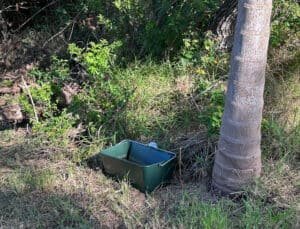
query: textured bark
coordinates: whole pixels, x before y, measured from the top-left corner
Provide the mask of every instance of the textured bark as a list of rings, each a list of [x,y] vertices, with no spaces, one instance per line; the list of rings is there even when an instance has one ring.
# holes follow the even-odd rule
[[[225,110],[223,116],[219,142],[213,170],[213,186],[223,192],[230,193],[241,190],[244,185],[250,183],[254,177],[259,177],[261,170],[261,150],[260,146],[261,136],[261,126],[263,103],[263,96],[265,77],[265,70],[267,58],[267,53],[270,30],[270,20],[271,16],[272,0],[239,0],[238,7],[238,16],[235,31],[234,44],[231,59],[231,67],[229,75],[227,95],[226,94]]]
[[[219,44],[219,48],[225,50],[231,50],[233,44],[234,30],[234,26],[236,22],[237,14],[237,10],[238,0],[225,0],[220,7],[215,16],[210,27],[210,28],[220,41]]]

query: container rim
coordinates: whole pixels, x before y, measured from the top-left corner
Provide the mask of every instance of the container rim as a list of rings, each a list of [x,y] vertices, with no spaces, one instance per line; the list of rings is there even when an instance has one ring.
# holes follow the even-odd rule
[[[168,160],[151,164],[149,165],[143,165],[145,166],[139,165],[139,164],[132,161],[126,160],[126,162],[143,168],[147,167],[151,167],[156,165],[160,166],[164,166],[165,165],[176,158],[176,154],[170,151],[164,150],[159,148],[155,148],[153,147],[151,148],[153,148],[164,153],[167,153],[173,156]],[[135,141],[129,139],[125,139],[115,145],[115,146],[121,144],[125,142],[135,143],[146,147],[150,147],[152,147],[151,146]],[[116,159],[116,158],[106,154],[101,153],[107,149],[103,149],[105,150],[100,151],[100,155],[105,155],[105,157],[110,157],[108,158]],[[120,159],[120,160],[125,161],[124,159]]]

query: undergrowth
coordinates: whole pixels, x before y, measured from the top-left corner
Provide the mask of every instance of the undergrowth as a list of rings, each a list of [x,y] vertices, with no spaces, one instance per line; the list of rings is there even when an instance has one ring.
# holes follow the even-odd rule
[[[36,65],[30,69],[25,77],[28,83],[28,91],[24,89],[19,97],[7,96],[6,101],[20,104],[28,122],[26,128],[14,131],[10,130],[0,131],[0,227],[23,227],[28,228],[51,227],[115,227],[184,228],[295,228],[299,227],[299,190],[300,116],[299,111],[299,47],[297,43],[299,6],[295,1],[275,1],[271,41],[266,82],[264,118],[262,125],[262,140],[263,174],[241,199],[216,199],[206,190],[199,188],[209,176],[222,118],[229,60],[229,54],[219,51],[217,41],[206,29],[220,1],[167,1],[147,2],[138,0],[122,1],[90,1],[62,1],[48,14],[55,15],[55,22],[67,31],[70,38],[62,54],[55,53],[46,67]],[[155,141],[163,148],[174,150],[182,160],[178,164],[173,184],[146,196],[133,189],[126,180],[117,182],[103,175],[101,171],[90,169],[86,164],[87,159],[106,147],[126,138],[134,139],[143,142]],[[63,97],[65,86],[77,85],[68,104]],[[43,25],[34,23],[33,29],[51,31],[50,23]],[[12,87],[13,81],[3,80],[1,86]],[[34,21],[47,22],[48,18],[35,18]]]

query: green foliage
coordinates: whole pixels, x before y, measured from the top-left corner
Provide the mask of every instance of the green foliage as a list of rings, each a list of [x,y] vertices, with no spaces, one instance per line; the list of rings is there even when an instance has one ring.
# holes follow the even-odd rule
[[[105,40],[102,40],[98,43],[90,43],[90,46],[85,50],[78,47],[74,44],[69,45],[69,50],[74,59],[82,64],[87,70],[90,76],[90,81],[84,84],[84,90],[75,97],[69,109],[72,112],[79,115],[81,121],[87,125],[93,133],[97,132],[99,128],[104,126],[104,131],[106,131],[113,134],[116,129],[116,121],[123,111],[129,96],[129,91],[124,84],[127,80],[121,75],[116,75],[112,70],[117,50],[121,44],[120,42],[114,42],[110,44]]]
[[[158,11],[153,16],[149,15],[149,20],[145,22],[145,24],[141,26],[143,29],[143,43],[142,47],[149,53],[154,56],[171,55],[179,51],[190,41],[194,44],[195,38],[203,36],[203,29],[207,27],[210,19],[217,7],[219,3],[218,1],[187,1],[175,2],[162,0],[157,2],[150,6],[153,9]],[[188,58],[190,57],[190,53],[186,52],[183,54]]]
[[[121,42],[114,42],[110,44],[105,40],[101,40],[97,43],[91,42],[89,47],[85,50],[82,49],[78,47],[74,44],[70,44],[69,47],[69,51],[70,53],[76,61],[81,62],[92,76],[103,77],[103,74],[108,72],[110,68],[113,64],[116,56],[115,53],[117,48],[121,47]]]
[[[277,0],[275,1],[274,2],[274,6],[272,22],[271,41],[270,41],[272,46],[277,47],[283,44],[287,41],[288,41],[290,37],[299,36],[300,20],[299,21],[300,13],[300,7],[298,2],[293,0]]]
[[[74,99],[72,103],[69,108],[70,111],[74,113],[79,115],[80,118],[85,124],[94,126],[96,131],[104,125],[108,128],[110,133],[114,131],[114,126],[116,121],[122,112],[126,103],[128,95],[126,94],[126,90],[119,86],[117,82],[107,81],[108,82],[97,81],[92,85],[86,87],[84,91],[78,94]]]
[[[218,48],[218,41],[212,37],[212,33],[208,32],[203,40],[203,46],[196,49],[196,51],[195,56],[197,61],[196,64],[197,69],[196,69],[195,73],[203,77],[204,75],[207,79],[212,80],[224,80],[224,76],[228,74],[229,58],[229,57],[228,53],[219,51]]]
[[[208,133],[211,135],[218,134],[221,126],[221,120],[224,108],[224,89],[222,85],[222,82],[218,81],[210,81],[202,77],[201,76],[198,80],[198,93],[201,104],[205,104],[204,107],[203,111],[199,114],[200,116],[200,120],[205,124],[208,129]]]
[[[226,60],[226,53],[218,51],[218,42],[213,36],[210,31],[203,36],[201,40],[200,40],[198,35],[192,33],[189,37],[184,39],[184,44],[181,51],[180,56],[180,61],[184,67],[192,64],[197,65],[208,70],[220,70],[218,65],[223,65]]]
[[[92,41],[98,44],[99,38],[109,40],[120,40],[123,44],[123,54],[128,58],[151,56],[156,58],[167,57],[175,57],[184,45],[186,39],[191,39],[191,33],[193,37],[202,37],[220,3],[220,0],[190,1],[182,1],[160,0],[156,1],[134,0],[128,0],[124,1],[116,0],[67,0],[54,5],[48,11],[47,16],[34,18],[34,24],[36,29],[46,31],[50,31],[50,33],[57,33],[59,29],[64,28],[64,33],[69,35],[73,42]],[[39,8],[32,8],[33,13]],[[48,25],[55,24],[55,28]],[[76,22],[74,27],[74,21]]]
[[[89,41],[99,42],[99,38],[109,40],[119,40],[123,42],[123,54],[126,54],[126,58],[151,56],[154,57],[176,57],[181,52],[184,58],[191,58],[191,52],[182,50],[199,39],[201,47],[206,30],[207,31],[216,11],[222,2],[219,0],[207,0],[199,1],[195,0],[187,1],[182,1],[160,0],[156,1],[134,0],[128,0],[124,1],[118,0],[67,0],[51,6],[48,11],[42,12],[42,16],[33,18],[33,22],[36,29],[45,31],[55,34],[63,28],[66,35],[70,36],[73,43],[81,42],[86,43]],[[271,44],[277,47],[299,30],[299,4],[294,0],[275,0],[274,5],[271,40]],[[33,14],[42,7],[47,1],[28,1],[29,13]],[[17,17],[21,19],[23,11]],[[47,15],[43,17],[43,12]],[[54,28],[51,23],[56,25]]]
[[[29,88],[30,92],[30,94],[32,97],[36,111],[39,112],[42,117],[51,117],[54,112],[56,112],[57,108],[57,104],[51,100],[54,94],[53,92],[53,88],[51,83],[45,83],[41,85],[37,85]],[[24,112],[28,115],[30,119],[34,119],[34,109],[28,94],[25,91],[19,98],[19,102],[21,105]]]
[[[47,109],[51,108],[51,98],[52,94],[51,85],[50,83],[43,84],[43,85],[31,88],[30,92],[33,99],[37,106],[41,106],[45,109],[42,110],[49,110]]]
[[[11,80],[3,80],[0,82],[0,86],[3,87],[9,87],[13,86],[13,81]]]
[[[224,77],[228,72],[228,54],[218,50],[218,44],[209,31],[202,40],[201,42],[197,39],[190,40],[190,39],[185,40],[185,45],[181,53],[180,60],[180,64],[196,75],[195,80],[196,88],[195,86],[196,97],[202,107],[199,118],[202,123],[206,125],[209,135],[214,135],[218,133],[221,125],[221,120],[224,107]]]
[[[173,94],[175,85],[174,84],[176,69],[169,64],[171,63],[157,64],[150,61],[145,64],[136,63],[133,67],[124,71],[121,68],[118,73],[128,80],[127,83],[132,93],[128,101],[126,110],[123,118],[125,135],[124,137],[129,136],[133,138],[137,138],[141,136],[158,139],[166,134],[169,128],[175,124],[176,119],[175,112],[178,108]],[[177,72],[178,76],[182,72]]]
[[[51,59],[51,64],[49,68],[45,70],[38,69],[36,68],[32,69],[29,73],[29,76],[33,78],[37,82],[41,84],[45,82],[50,82],[60,84],[63,82],[68,80],[70,76],[68,61],[64,59],[61,59],[56,56],[52,56]]]
[[[181,51],[180,58],[181,64],[184,66],[186,66],[190,64],[197,63],[199,59],[199,55],[200,43],[199,39],[195,38],[186,38],[184,39],[183,40],[183,47]]]
[[[58,146],[66,146],[69,142],[70,133],[76,123],[77,119],[77,118],[72,115],[73,114],[67,113],[65,109],[59,116],[53,116],[49,117],[43,121],[41,122],[35,122],[32,128],[32,131],[35,136],[39,139],[43,139],[49,142],[50,144]]]

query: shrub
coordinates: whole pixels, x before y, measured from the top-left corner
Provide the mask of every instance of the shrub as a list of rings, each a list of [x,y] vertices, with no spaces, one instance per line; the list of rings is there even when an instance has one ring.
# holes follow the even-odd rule
[[[97,130],[104,125],[110,129],[109,133],[114,132],[116,121],[122,112],[128,99],[129,92],[125,86],[123,80],[127,81],[120,75],[116,75],[112,70],[117,50],[121,44],[120,42],[114,42],[110,44],[106,40],[102,40],[98,43],[90,43],[90,46],[85,50],[72,43],[69,47],[70,53],[74,59],[86,68],[89,74],[89,80],[83,84],[83,90],[74,99],[69,109],[72,112],[79,115],[80,119],[86,124],[93,127],[93,129]]]
[[[204,107],[203,111],[198,115],[200,115],[200,119],[206,126],[210,135],[218,134],[221,126],[221,120],[223,112],[224,106],[224,89],[220,81],[211,81],[200,78],[199,80],[198,89],[202,106]]]
[[[299,3],[296,2],[298,1],[290,0],[278,0],[274,1],[274,6],[272,22],[272,26],[271,37],[270,41],[272,46],[274,47],[278,47],[283,44],[290,39],[287,38],[295,36],[295,34],[299,34],[300,20],[299,21],[300,13],[300,8]]]
[[[69,44],[69,51],[72,57],[77,61],[83,64],[86,68],[91,76],[96,77],[100,77],[104,78],[104,74],[109,72],[111,66],[114,64],[116,49],[121,46],[121,42],[114,42],[110,44],[105,40],[101,40],[97,43],[91,42],[88,48],[85,51],[74,44]]]
[[[19,98],[19,102],[21,105],[23,110],[28,116],[32,121],[34,118],[34,108],[40,117],[41,116],[45,118],[51,117],[57,110],[57,105],[56,103],[52,101],[53,92],[53,88],[51,83],[43,83],[42,85],[38,85],[29,88],[30,94],[32,97],[34,103],[34,107],[26,91]]]
[[[69,143],[69,139],[71,131],[78,120],[78,118],[69,113],[68,114],[66,110],[63,110],[61,114],[58,116],[52,116],[46,119],[41,122],[35,122],[32,127],[32,131],[35,136],[39,139],[45,140],[49,143],[53,145],[60,146],[65,146]],[[47,142],[43,142],[44,145]]]

